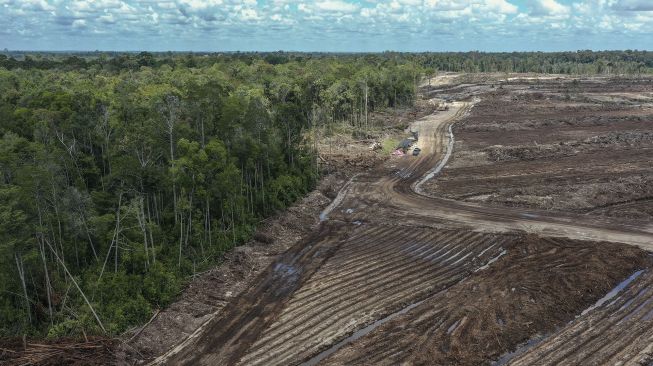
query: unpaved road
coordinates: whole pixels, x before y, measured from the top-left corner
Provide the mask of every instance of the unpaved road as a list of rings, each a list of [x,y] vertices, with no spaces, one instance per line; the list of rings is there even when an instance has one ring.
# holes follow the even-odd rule
[[[489,362],[540,332],[552,332],[555,326],[562,326],[635,270],[650,267],[650,261],[643,250],[653,250],[653,228],[650,223],[618,220],[533,209],[492,207],[421,195],[414,188],[445,157],[450,146],[450,126],[465,116],[474,105],[475,99],[453,103],[447,112],[434,114],[415,122],[411,128],[419,130],[422,152],[418,157],[408,156],[396,159],[372,173],[358,176],[343,190],[336,207],[314,235],[279,256],[251,287],[239,295],[203,327],[173,350],[156,360],[154,364],[253,365],[282,365],[320,362],[342,364],[410,363],[415,364],[443,363],[464,364]],[[478,341],[488,342],[488,336],[497,339],[480,348]],[[639,355],[646,349],[641,347],[632,351]],[[360,337],[347,337],[364,329]],[[400,347],[399,338],[409,342]],[[490,319],[494,327],[483,326]],[[611,243],[631,244],[640,248]],[[560,239],[539,239],[543,236]],[[479,308],[472,305],[479,299]],[[598,243],[578,240],[603,241]]]

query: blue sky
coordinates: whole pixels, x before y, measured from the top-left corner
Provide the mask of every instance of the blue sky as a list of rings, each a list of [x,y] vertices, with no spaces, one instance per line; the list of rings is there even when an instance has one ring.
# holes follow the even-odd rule
[[[594,49],[653,49],[653,0],[317,0],[311,1],[269,0],[0,0],[0,48],[28,50],[110,50],[189,51],[253,50],[342,51],[465,51],[470,50],[493,51],[540,51]]]

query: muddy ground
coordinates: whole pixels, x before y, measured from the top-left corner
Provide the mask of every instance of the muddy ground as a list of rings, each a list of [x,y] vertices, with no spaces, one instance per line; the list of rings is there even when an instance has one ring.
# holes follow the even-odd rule
[[[425,185],[429,194],[460,200],[500,206],[534,208],[647,220],[653,219],[653,94],[653,79],[614,80],[610,79],[554,79],[537,81],[496,83],[474,108],[470,116],[453,127],[456,142],[452,161],[439,178]]]
[[[477,365],[490,363],[538,334],[546,334],[566,324],[600,298],[623,279],[637,270],[651,267],[651,260],[640,250],[629,246],[545,238],[534,236],[518,236],[502,245],[502,256],[488,266],[473,273],[446,291],[431,297],[409,312],[394,319],[364,338],[342,349],[326,361],[326,365],[391,365],[402,364],[425,365]]]

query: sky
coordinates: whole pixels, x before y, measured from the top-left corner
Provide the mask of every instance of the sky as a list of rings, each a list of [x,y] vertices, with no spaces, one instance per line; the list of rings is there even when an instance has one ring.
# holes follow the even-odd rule
[[[316,0],[312,1],[274,0],[0,0],[0,49],[22,50],[181,51],[314,51],[337,52],[414,51],[557,51],[586,49],[599,50],[630,49],[653,50],[653,0]]]

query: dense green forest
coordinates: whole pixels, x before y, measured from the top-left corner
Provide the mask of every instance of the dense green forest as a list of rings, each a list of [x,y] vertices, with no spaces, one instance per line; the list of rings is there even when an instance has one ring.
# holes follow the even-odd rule
[[[156,308],[163,307],[176,297],[187,278],[195,273],[219,262],[224,251],[247,240],[259,222],[298,199],[314,186],[318,173],[310,128],[341,121],[357,126],[364,124],[365,100],[368,110],[412,103],[422,68],[412,62],[374,56],[342,57],[215,56],[176,55],[160,58],[144,53],[90,61],[75,55],[40,61],[2,59],[5,68],[0,68],[0,293],[0,335],[60,336],[87,333],[117,334],[148,319]]]
[[[261,59],[271,64],[279,64],[312,60],[336,59],[352,61],[363,58],[370,60],[400,60],[424,67],[441,71],[462,72],[521,72],[575,74],[636,74],[653,72],[653,52],[633,50],[617,51],[598,51],[583,50],[572,52],[514,52],[492,53],[479,52],[417,53],[406,53],[386,52],[382,54],[347,54],[278,52],[268,53],[157,53],[143,53],[88,52],[71,54],[65,53],[46,53],[7,51],[0,55],[0,66],[9,69],[19,68],[26,69],[75,69],[99,68],[106,70],[137,69],[142,66],[158,67],[163,65],[197,67],[210,66],[217,62],[236,60],[250,64]]]
[[[584,73],[595,74],[652,72],[653,53],[640,51],[597,52],[583,51],[558,53],[486,53],[356,54],[248,53],[199,54],[159,53],[103,53],[55,54],[6,52],[0,55],[0,311],[0,335],[60,336],[87,333],[117,334],[148,319],[156,308],[163,307],[175,298],[189,276],[219,262],[224,251],[249,239],[259,222],[297,200],[314,186],[319,174],[311,129],[343,122],[364,129],[368,111],[413,103],[419,78],[437,71],[469,71]]]

